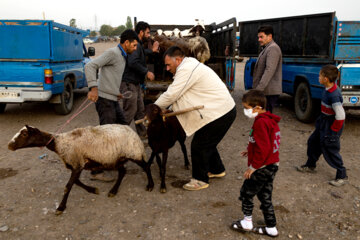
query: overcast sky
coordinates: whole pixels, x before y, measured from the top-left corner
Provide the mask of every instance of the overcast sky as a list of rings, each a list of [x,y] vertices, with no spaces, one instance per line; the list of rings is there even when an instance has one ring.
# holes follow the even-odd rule
[[[78,27],[85,29],[99,29],[102,24],[107,24],[114,27],[125,24],[127,16],[148,22],[150,24],[195,24],[195,19],[199,19],[203,20],[205,24],[220,23],[230,18],[235,17],[238,22],[242,21],[271,18],[319,13],[330,12],[336,11],[336,14],[339,20],[360,20],[360,0],[265,0],[221,0],[217,1],[205,0],[169,0],[165,1],[147,0],[90,0],[86,1],[82,0],[61,0],[57,1],[47,0],[0,0],[0,19],[43,19],[44,14],[46,19],[51,20],[68,25],[71,18],[75,18]]]

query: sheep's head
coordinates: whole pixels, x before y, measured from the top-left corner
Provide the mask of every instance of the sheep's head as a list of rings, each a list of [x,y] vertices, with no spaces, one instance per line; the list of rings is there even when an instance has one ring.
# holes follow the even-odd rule
[[[21,148],[32,147],[34,147],[39,135],[40,131],[36,128],[25,125],[19,132],[14,135],[14,136],[8,144],[8,149],[14,151]]]
[[[151,122],[157,119],[161,119],[162,117],[162,111],[160,107],[155,104],[148,104],[145,109],[144,125],[147,127]]]

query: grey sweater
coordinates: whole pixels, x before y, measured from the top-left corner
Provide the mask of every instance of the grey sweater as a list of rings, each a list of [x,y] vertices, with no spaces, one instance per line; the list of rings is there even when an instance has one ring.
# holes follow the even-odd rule
[[[87,82],[89,88],[94,87],[98,87],[98,96],[113,101],[117,101],[117,96],[121,93],[119,91],[122,78],[126,63],[125,57],[123,56],[119,47],[115,47],[107,50],[100,56],[92,60],[86,64],[85,69],[85,73]],[[98,81],[96,78],[96,71],[101,68]]]

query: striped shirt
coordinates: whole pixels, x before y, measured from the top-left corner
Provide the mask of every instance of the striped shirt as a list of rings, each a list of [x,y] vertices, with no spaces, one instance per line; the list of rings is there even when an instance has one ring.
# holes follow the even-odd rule
[[[340,89],[338,88],[336,84],[334,84],[334,86],[325,90],[323,93],[322,97],[321,106],[321,113],[327,116],[335,116],[335,120],[331,126],[331,130],[337,132],[342,129],[345,119],[345,111],[342,105],[343,104],[343,100]]]

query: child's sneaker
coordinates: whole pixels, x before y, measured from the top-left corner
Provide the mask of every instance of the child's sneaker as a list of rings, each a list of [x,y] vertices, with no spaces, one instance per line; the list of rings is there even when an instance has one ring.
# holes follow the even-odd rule
[[[348,182],[348,177],[341,179],[337,179],[329,181],[329,184],[334,186],[338,187],[342,186]]]
[[[316,173],[315,167],[310,167],[306,165],[301,165],[303,166],[298,166],[296,167],[297,171],[305,173],[307,172],[310,173]]]

